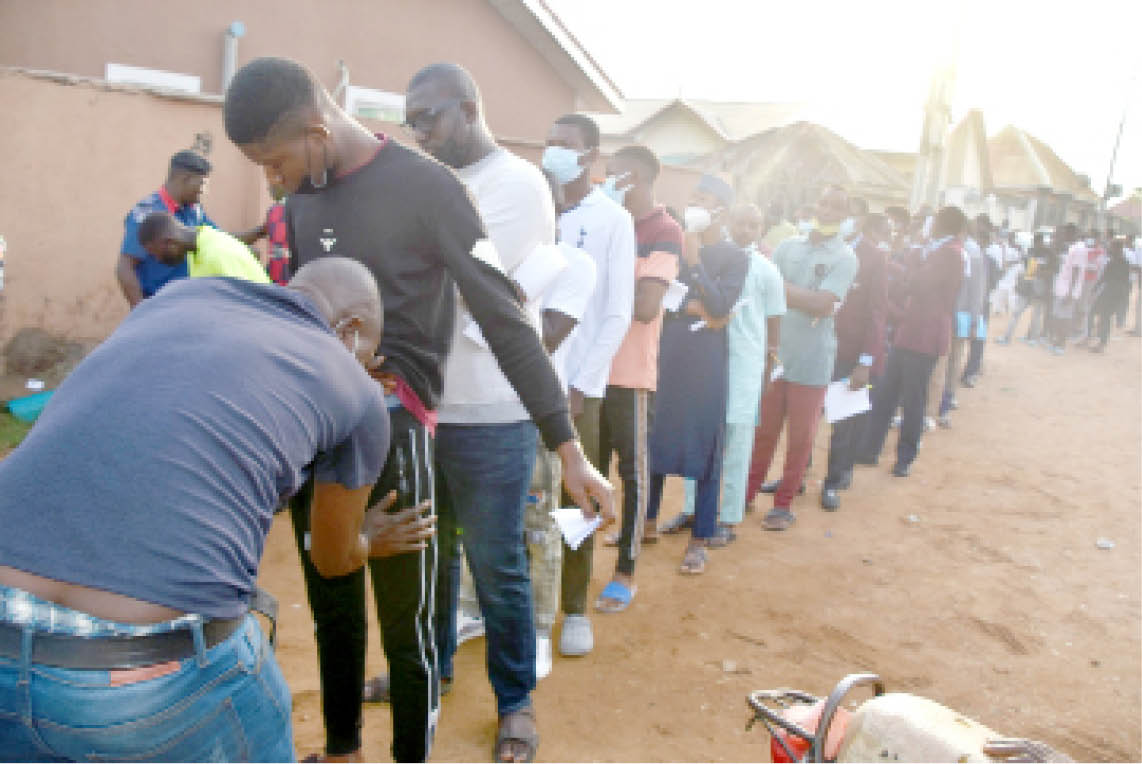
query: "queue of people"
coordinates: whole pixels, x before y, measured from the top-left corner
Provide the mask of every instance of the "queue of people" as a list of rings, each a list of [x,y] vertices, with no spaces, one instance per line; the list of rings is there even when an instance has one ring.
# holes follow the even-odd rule
[[[949,427],[958,389],[979,379],[992,311],[1010,310],[1004,344],[1031,307],[1027,342],[1047,336],[1055,353],[1071,338],[1106,346],[1112,319],[1122,323],[1137,255],[1120,240],[1082,242],[1071,227],[1023,252],[984,215],[970,222],[960,209],[870,212],[867,202],[831,185],[787,220],[787,200],[769,200],[764,214],[717,174],[700,177],[681,215],[656,201],[659,160],[647,146],[628,145],[611,156],[598,183],[600,130],[586,115],[567,114],[552,122],[539,168],[498,145],[487,126],[478,84],[454,64],[429,65],[409,80],[404,123],[421,151],[365,128],[342,110],[308,69],[285,58],[260,58],[235,73],[223,106],[226,134],[247,159],[263,168],[275,199],[264,224],[235,236],[217,230],[198,203],[210,163],[189,151],[173,156],[165,184],[128,214],[116,275],[133,311],[108,341],[75,369],[22,446],[0,464],[0,544],[0,749],[24,760],[99,758],[292,760],[289,691],[252,609],[263,599],[253,583],[273,513],[288,508],[314,624],[326,746],[307,761],[361,761],[363,702],[390,704],[394,759],[423,762],[431,752],[443,696],[453,688],[463,579],[471,581],[496,708],[495,761],[531,761],[540,743],[532,692],[551,669],[555,628],[561,655],[581,658],[594,650],[593,613],[617,618],[637,597],[637,561],[662,533],[690,532],[679,573],[700,576],[712,562],[708,550],[731,544],[760,492],[774,496],[762,527],[792,533],[829,384],[871,393],[869,411],[833,423],[820,507],[836,512],[860,465],[876,465],[894,420],[899,431],[892,474],[908,478],[932,416]],[[592,604],[588,596],[596,541],[568,545],[550,511],[570,506],[617,529],[601,540],[619,548],[615,570]],[[389,673],[366,678],[366,578],[372,591]],[[658,522],[666,475],[686,479],[685,509],[666,523]],[[787,440],[780,479],[768,480],[782,430]],[[605,479],[616,456],[621,499]],[[260,259],[245,246],[263,236],[270,247]]]

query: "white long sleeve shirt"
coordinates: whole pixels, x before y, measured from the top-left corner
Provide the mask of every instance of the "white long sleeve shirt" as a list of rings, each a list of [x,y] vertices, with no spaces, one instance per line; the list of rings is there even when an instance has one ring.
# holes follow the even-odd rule
[[[569,387],[581,391],[585,397],[600,398],[605,394],[612,359],[626,335],[632,317],[635,283],[636,241],[633,220],[628,211],[596,188],[591,191],[577,206],[564,212],[558,222],[561,242],[585,250],[596,263],[596,286],[589,305],[573,335],[567,340],[570,344],[566,361]]]

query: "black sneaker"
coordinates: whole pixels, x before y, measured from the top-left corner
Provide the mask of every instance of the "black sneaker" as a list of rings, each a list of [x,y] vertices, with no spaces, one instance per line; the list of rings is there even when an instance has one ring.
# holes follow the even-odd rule
[[[836,511],[840,506],[840,500],[838,490],[833,488],[827,488],[822,491],[820,502],[822,509],[829,511]]]
[[[897,462],[892,469],[892,475],[896,477],[907,478],[910,473],[910,465],[905,463]]]

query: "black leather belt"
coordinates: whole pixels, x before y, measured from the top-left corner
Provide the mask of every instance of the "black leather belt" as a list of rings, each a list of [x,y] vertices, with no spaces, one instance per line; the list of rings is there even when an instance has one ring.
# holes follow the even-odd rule
[[[186,659],[196,654],[192,629],[188,626],[176,630],[143,636],[95,636],[89,637],[55,634],[36,631],[32,634],[31,663],[70,669],[105,670],[127,669]],[[215,619],[203,622],[202,627],[205,646],[208,650],[231,636],[246,621],[244,615],[229,619]],[[23,627],[9,623],[0,623],[0,658],[20,660]]]

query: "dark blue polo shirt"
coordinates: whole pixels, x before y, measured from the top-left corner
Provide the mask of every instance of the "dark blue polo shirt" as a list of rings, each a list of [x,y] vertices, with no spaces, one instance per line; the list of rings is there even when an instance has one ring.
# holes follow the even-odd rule
[[[49,578],[101,589],[209,617],[233,617],[245,611],[274,512],[282,500],[299,489],[311,468],[316,480],[356,489],[374,483],[383,468],[389,444],[389,420],[381,389],[332,332],[314,305],[300,293],[275,285],[212,277],[180,280],[136,308],[64,381],[23,443],[0,463],[0,564]]]
[[[137,203],[124,219],[124,235],[120,252],[136,260],[135,270],[144,297],[150,297],[169,281],[185,278],[189,275],[185,260],[174,266],[163,264],[147,253],[138,240],[138,226],[151,212],[166,211],[187,226],[194,227],[205,225],[217,228],[216,224],[206,215],[200,204],[178,206],[163,186]]]

